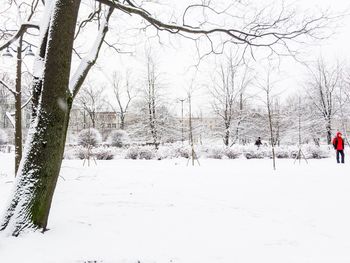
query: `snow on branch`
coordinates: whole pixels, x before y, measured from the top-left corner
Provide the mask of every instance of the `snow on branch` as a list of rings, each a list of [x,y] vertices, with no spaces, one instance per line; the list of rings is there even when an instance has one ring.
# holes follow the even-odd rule
[[[14,115],[15,117],[15,112],[6,112],[5,114],[6,116],[9,120],[10,121],[12,126],[15,127],[15,122]],[[21,109],[24,109],[30,102],[32,98],[32,97],[31,95],[23,105],[21,105]]]
[[[82,59],[77,69],[73,75],[71,79],[69,84],[69,88],[72,94],[73,98],[76,96],[87,75],[89,71],[96,62],[100,50],[105,38],[105,36],[108,30],[108,22],[114,9],[109,7],[107,14],[105,18],[102,22],[97,36],[94,43],[89,52],[88,55],[83,58]]]
[[[18,94],[17,93],[15,90],[10,87],[10,85],[9,85],[2,80],[0,80],[0,84],[1,84],[9,91],[14,95]]]
[[[38,24],[30,22],[26,22],[22,24],[21,25],[20,27],[16,32],[7,42],[2,45],[0,45],[0,51],[8,47],[13,43],[21,36],[25,33],[27,29],[32,28],[38,29],[39,30],[40,28]]]
[[[22,106],[21,104],[21,109],[24,109],[31,101],[33,97],[34,96],[30,96],[27,100]]]
[[[13,114],[9,112],[4,113],[6,114],[6,116],[9,120],[12,126],[15,127],[15,119],[13,118]]]

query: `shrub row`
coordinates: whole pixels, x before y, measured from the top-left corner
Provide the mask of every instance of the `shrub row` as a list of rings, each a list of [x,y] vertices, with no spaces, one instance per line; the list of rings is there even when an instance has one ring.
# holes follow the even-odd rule
[[[142,159],[147,160],[156,159],[160,160],[164,159],[183,158],[189,158],[191,155],[191,148],[189,145],[183,146],[180,144],[175,143],[170,145],[162,146],[157,150],[150,146],[132,146],[128,148],[112,147],[95,147],[90,150],[90,156],[92,156],[99,160],[122,159]],[[226,147],[204,146],[196,147],[195,150],[197,157],[203,158],[222,159],[236,159],[242,157],[248,159],[255,159],[272,158],[271,148],[267,147],[260,147],[259,149],[255,146],[244,146],[237,145],[228,148]],[[309,145],[302,146],[302,154],[308,159],[318,159],[330,157],[330,150],[326,147],[320,147]],[[293,146],[275,147],[275,154],[276,158],[290,158],[295,159],[298,155],[299,151],[298,147]],[[84,159],[88,155],[87,148],[82,146],[69,147],[65,152],[65,159]]]

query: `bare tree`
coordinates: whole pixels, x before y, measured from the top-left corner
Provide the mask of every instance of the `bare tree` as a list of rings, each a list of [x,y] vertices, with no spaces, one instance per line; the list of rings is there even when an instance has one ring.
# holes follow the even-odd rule
[[[272,93],[273,88],[274,84],[271,79],[271,66],[269,66],[269,68],[266,74],[266,79],[259,85],[260,87],[263,91],[265,96],[265,100],[264,102],[266,106],[267,114],[267,118],[269,129],[269,133],[272,156],[273,164],[273,169],[276,170],[276,163],[275,148],[277,140],[276,139],[276,133],[273,131],[275,130],[274,123],[274,110],[273,112],[274,99],[275,99]]]
[[[226,63],[220,65],[220,71],[218,72],[219,80],[215,79],[213,81],[213,86],[210,90],[213,99],[212,106],[215,114],[221,118],[223,122],[224,132],[223,139],[224,145],[229,146],[231,135],[232,123],[235,117],[240,117],[236,129],[236,136],[238,133],[239,125],[243,117],[243,107],[244,93],[246,89],[251,82],[252,78],[249,72],[247,64],[241,64],[239,59],[231,53],[226,59]]]
[[[102,87],[94,87],[92,83],[88,83],[87,85],[82,88],[81,92],[77,98],[76,102],[81,108],[84,112],[85,115],[85,111],[86,112],[90,119],[92,126],[90,127],[94,128],[98,128],[96,126],[97,119],[98,117],[97,113],[102,110],[105,105],[106,105],[103,93],[104,88]],[[86,123],[84,123],[84,126],[86,126]]]
[[[22,59],[28,54],[32,56],[34,55],[31,49],[32,44],[25,39],[25,33],[27,29],[34,28],[39,29],[38,25],[27,23],[22,23],[21,26],[22,33],[17,32],[17,35],[14,35],[12,30],[9,29],[15,21],[11,21],[11,19],[7,19],[7,23],[10,23],[9,25],[3,24],[4,28],[2,31],[0,28],[0,39],[11,39],[7,43],[16,41],[17,43],[16,48],[14,49],[8,45],[6,47],[7,51],[6,56],[11,56],[13,55],[9,52],[10,48],[16,53],[16,70],[15,83],[14,87],[2,80],[1,79],[0,83],[11,92],[14,97],[15,105],[14,115],[15,151],[15,173],[16,175],[22,156],[22,107],[23,109],[22,102]],[[28,21],[33,18],[37,10],[39,0],[31,0],[28,4],[24,5],[15,1],[11,1],[11,7],[16,9],[19,17],[17,19],[20,21]],[[10,114],[8,114],[8,118],[12,118]],[[23,55],[24,51],[28,51]]]
[[[275,145],[280,146],[282,138],[283,139],[284,138],[287,131],[289,127],[288,116],[288,111],[286,107],[282,104],[278,98],[275,98],[273,102],[274,102],[272,106],[273,112],[274,122],[273,127],[274,125],[274,131]]]
[[[12,100],[11,100],[13,93],[14,90],[10,88],[14,85],[10,81],[10,79],[6,73],[2,74],[1,73],[0,86],[0,110],[1,118],[2,128],[7,128],[6,111],[7,113],[10,109],[11,105],[10,105]],[[4,86],[3,83],[6,83],[6,86]],[[7,85],[10,89],[6,88]]]
[[[159,90],[160,89],[159,82],[159,74],[157,70],[156,65],[150,54],[147,54],[147,73],[146,86],[144,90],[144,98],[146,102],[148,114],[148,123],[151,135],[152,135],[153,144],[157,150],[159,143],[159,132],[158,123],[157,118],[158,120],[158,114],[157,110],[159,103],[159,95],[160,97]]]
[[[191,152],[190,157],[188,160],[189,162],[191,158],[192,166],[194,166],[195,160],[197,161],[198,165],[200,165],[196,152],[195,153],[194,143],[193,128],[194,130],[193,124],[192,109],[192,105],[193,89],[191,85],[187,93],[188,111],[188,119],[189,137],[189,141],[191,148]]]
[[[350,111],[350,106],[349,104],[350,98],[349,94],[350,90],[349,74],[344,73],[342,70],[342,74],[340,83],[338,91],[336,96],[337,102],[339,106],[339,112],[338,117],[340,118],[341,126],[342,131],[343,131],[346,143],[350,146],[350,144],[347,132],[347,124],[349,119],[347,116],[349,115]]]
[[[163,22],[144,8],[129,0],[122,2],[107,0],[96,0],[97,11],[93,10],[90,20],[98,19],[99,23],[97,36],[88,55],[82,58],[79,66],[72,76],[70,76],[72,51],[78,17],[78,11],[81,4],[81,0],[49,0],[38,3],[45,3],[42,19],[40,25],[27,21],[21,24],[8,40],[0,45],[1,51],[16,41],[29,28],[40,28],[40,35],[38,51],[36,62],[42,70],[35,72],[33,84],[32,117],[30,136],[26,142],[26,157],[22,159],[15,185],[15,189],[0,226],[1,230],[8,228],[14,235],[18,235],[25,229],[35,229],[46,230],[50,208],[61,165],[69,120],[69,115],[73,101],[93,64],[94,66],[108,29],[108,22],[114,10],[120,11],[118,15],[127,14],[126,19],[130,19],[134,15],[141,18],[146,24],[146,29],[150,26],[157,29],[157,32],[163,31],[173,34],[181,34],[188,37],[206,39],[210,49],[209,53],[218,52],[211,44],[214,36],[220,35],[219,40],[223,45],[230,43],[252,52],[257,48],[266,48],[274,54],[294,53],[288,46],[289,40],[297,40],[304,36],[320,37],[319,33],[321,28],[330,20],[323,13],[318,17],[311,17],[307,16],[298,21],[293,12],[286,13],[284,6],[278,14],[268,14],[263,10],[259,12],[248,21],[239,14],[235,16],[231,15],[232,23],[227,27],[222,26],[214,27],[209,23],[202,23],[198,26],[189,24],[190,9],[216,10],[205,4],[188,6],[183,15],[181,24]],[[224,13],[228,15],[238,9],[234,6]],[[239,5],[241,1],[235,1],[234,5]]]
[[[235,132],[232,137],[232,141],[231,145],[233,145],[235,143],[240,141],[241,134],[242,124],[248,116],[246,106],[246,102],[248,98],[248,97],[245,96],[245,89],[242,89],[239,93],[238,104],[238,108],[235,120],[236,120],[236,123]],[[246,83],[247,85],[249,84],[247,83]]]
[[[113,90],[117,104],[117,106],[116,107],[114,103],[110,103],[111,106],[114,112],[116,112],[120,120],[120,126],[119,128],[123,130],[125,129],[125,118],[129,109],[130,104],[131,102],[136,96],[134,92],[134,89],[130,82],[130,72],[128,71],[125,78],[125,82],[126,83],[122,84],[122,78],[115,73],[113,75]]]
[[[335,66],[327,66],[323,60],[324,59],[319,59],[315,68],[310,70],[311,74],[311,80],[307,84],[306,91],[315,111],[319,113],[322,117],[325,123],[325,127],[327,142],[329,144],[331,144],[332,138],[332,124],[334,116],[339,109],[339,105],[336,104],[336,97],[339,86],[341,79],[341,69],[339,64]]]
[[[4,79],[0,80],[0,84],[13,96],[14,100],[14,112],[6,111],[6,115],[10,122],[14,128],[15,155],[15,175],[16,175],[22,156],[22,147],[23,149],[22,143],[23,139],[22,134],[22,112],[23,108],[27,106],[30,101],[31,97],[22,104],[23,91],[22,86],[22,53],[21,55],[22,49],[22,44],[20,44],[17,49],[16,78],[14,88],[11,83]],[[22,41],[20,38],[20,43]]]

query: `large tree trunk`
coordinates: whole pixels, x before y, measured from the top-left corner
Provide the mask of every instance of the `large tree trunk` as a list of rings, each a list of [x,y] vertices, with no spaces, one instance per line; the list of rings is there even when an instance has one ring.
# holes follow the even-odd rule
[[[20,234],[22,230],[29,228],[46,230],[49,212],[53,195],[60,169],[64,148],[72,99],[68,86],[74,33],[80,0],[56,0],[51,15],[49,34],[47,40],[47,48],[44,60],[45,66],[39,103],[36,111],[35,118],[32,122],[26,145],[26,149],[18,171],[13,196],[0,227],[1,231],[6,229],[14,235]]]

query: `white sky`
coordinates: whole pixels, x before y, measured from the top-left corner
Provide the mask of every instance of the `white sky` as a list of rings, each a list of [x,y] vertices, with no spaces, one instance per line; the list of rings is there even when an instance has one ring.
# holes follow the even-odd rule
[[[207,82],[213,70],[213,62],[218,58],[212,57],[202,62],[198,72],[194,74],[195,70],[191,66],[198,62],[194,53],[193,42],[180,37],[171,37],[170,43],[168,34],[162,34],[162,40],[167,45],[158,45],[156,39],[150,40],[140,37],[140,33],[137,37],[139,44],[135,49],[136,51],[133,55],[123,54],[118,54],[110,49],[104,48],[101,53],[98,62],[96,66],[90,74],[89,79],[93,81],[97,85],[107,83],[111,78],[113,72],[117,71],[125,75],[126,69],[131,70],[133,76],[137,79],[143,78],[145,71],[144,53],[145,47],[145,41],[151,42],[152,52],[159,64],[159,68],[162,75],[162,84],[168,87],[167,92],[174,102],[176,98],[185,96],[185,90],[188,89],[194,79],[197,86]],[[336,35],[331,38],[309,48],[306,51],[309,60],[316,60],[321,55],[327,60],[332,62],[338,60],[350,62],[349,40],[350,24],[350,17],[344,18],[342,27],[336,28]],[[285,90],[284,94],[290,94],[301,85],[306,76],[306,70],[292,59],[283,59],[281,65],[280,72],[276,72],[276,78],[280,78],[279,87],[280,90]],[[301,9],[317,10],[320,8],[324,10],[330,9],[335,12],[346,12],[350,7],[350,1],[346,0],[320,0],[288,1],[286,2]],[[129,19],[123,24],[113,25],[114,29],[110,30],[108,37],[111,42],[116,40],[124,42],[124,39],[114,38],[122,31],[126,28],[133,19]],[[178,10],[190,1],[181,0],[175,1],[163,0],[159,3],[165,3],[165,6],[153,5],[160,11],[162,7],[169,11],[172,7]],[[7,63],[9,68],[13,68],[14,61],[10,62],[1,58],[2,68]],[[134,48],[123,44],[122,51],[134,50]],[[262,4],[262,0],[250,0],[256,5]],[[31,68],[31,58],[26,58],[25,61]],[[198,104],[202,104],[206,98],[202,97],[198,100]],[[131,38],[136,37],[130,32]],[[94,35],[93,33],[89,35],[93,39]],[[162,11],[158,15],[163,16]],[[120,12],[113,15],[120,15]],[[267,1],[263,1],[265,5]]]
[[[193,66],[197,61],[194,55],[193,44],[187,40],[171,37],[172,41],[176,47],[162,46],[157,45],[156,39],[152,43],[152,51],[156,56],[162,75],[162,82],[168,87],[167,92],[171,94],[171,99],[175,101],[179,97],[184,97],[186,89],[190,86],[192,79],[195,79],[196,86],[200,85],[208,81],[208,76],[212,74],[212,69],[208,69],[207,63],[210,63],[217,58],[212,57],[202,62],[198,72],[195,76]],[[350,32],[350,17],[345,17],[342,23],[342,27],[337,27],[335,35],[331,38],[314,45],[305,50],[309,60],[317,60],[321,55],[328,61],[333,62],[337,60],[350,60],[349,42],[350,38],[348,32]],[[115,70],[123,72],[126,67],[133,70],[135,76],[143,76],[145,67],[144,64],[143,46],[141,43],[140,47],[134,56],[124,54],[115,56],[115,52],[108,50],[103,51],[98,62],[98,66],[94,71],[96,77],[102,82],[107,78],[111,76],[111,72]],[[306,69],[290,58],[281,60],[280,72],[276,73],[275,77],[281,79],[279,83],[279,91],[283,91],[284,96],[288,95],[301,86],[303,81],[307,76]],[[306,0],[294,2],[300,9],[306,9],[317,10],[320,8],[324,10],[330,9],[336,12],[340,12],[344,13],[350,6],[349,0]],[[205,108],[205,102],[206,98],[201,95],[197,99],[199,107]],[[162,40],[167,43],[168,38],[163,36]],[[259,0],[255,0],[251,2],[259,3]],[[177,1],[174,5],[179,5]],[[202,95],[202,92],[197,93]]]

